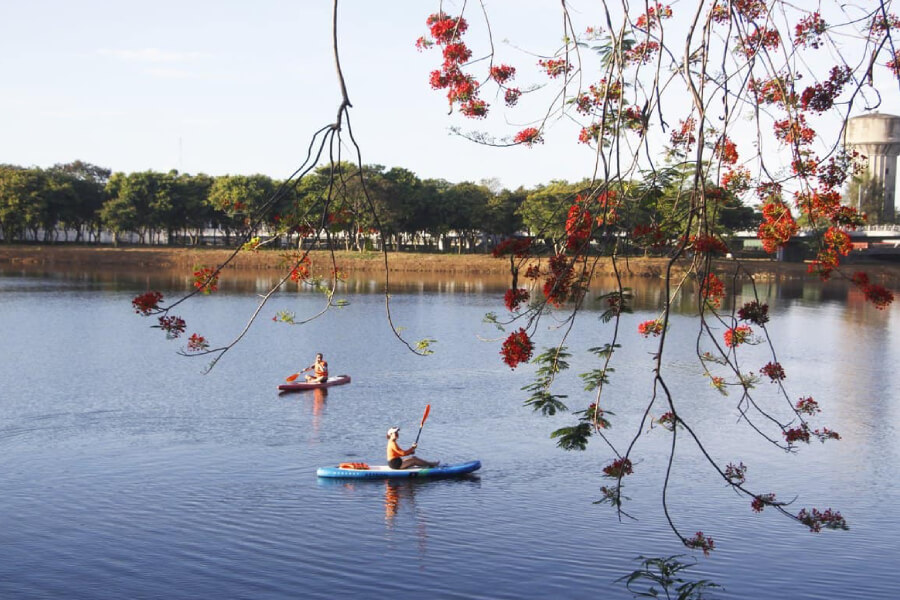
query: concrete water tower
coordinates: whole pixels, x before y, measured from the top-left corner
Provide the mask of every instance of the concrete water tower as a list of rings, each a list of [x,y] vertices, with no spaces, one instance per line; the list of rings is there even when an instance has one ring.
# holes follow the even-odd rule
[[[873,205],[872,199],[864,197],[850,199],[851,203],[867,214],[869,224],[895,223],[895,197],[897,173],[897,159],[900,154],[900,116],[874,113],[849,118],[845,135],[845,145],[850,146],[868,158],[868,174],[876,188],[882,191],[880,201]]]

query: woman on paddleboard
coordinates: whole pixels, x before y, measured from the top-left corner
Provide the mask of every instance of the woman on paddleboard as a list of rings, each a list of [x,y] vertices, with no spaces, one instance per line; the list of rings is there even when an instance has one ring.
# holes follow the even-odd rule
[[[305,379],[309,383],[322,383],[328,380],[328,366],[321,353],[317,353],[314,364],[304,370],[304,371],[311,370],[315,371],[313,375],[306,375]]]
[[[388,466],[392,469],[406,469],[412,467],[435,467],[439,465],[439,462],[428,462],[413,455],[418,444],[413,443],[409,449],[405,450],[400,447],[397,442],[399,435],[399,427],[391,427],[387,433],[387,454]]]

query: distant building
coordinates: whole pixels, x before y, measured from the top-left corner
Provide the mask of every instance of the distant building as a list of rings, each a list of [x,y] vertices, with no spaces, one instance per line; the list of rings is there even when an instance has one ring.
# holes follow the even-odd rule
[[[896,214],[895,199],[897,172],[897,159],[900,154],[900,116],[882,114],[877,112],[849,118],[845,135],[845,146],[851,147],[867,157],[868,161],[867,177],[851,186],[852,197],[848,198],[849,203],[867,214],[869,224],[896,223]]]

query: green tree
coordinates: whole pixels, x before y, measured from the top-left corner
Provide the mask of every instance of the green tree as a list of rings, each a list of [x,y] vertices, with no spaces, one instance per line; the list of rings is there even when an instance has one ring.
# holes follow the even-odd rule
[[[54,202],[57,210],[59,223],[64,232],[64,238],[67,242],[69,231],[75,231],[75,242],[80,242],[92,234],[99,239],[100,218],[99,213],[106,198],[106,186],[111,174],[110,170],[96,165],[78,160],[70,163],[57,164],[48,170],[51,185],[58,195]]]
[[[230,243],[230,236],[238,232],[242,238],[248,238],[257,233],[257,229],[262,220],[262,215],[271,208],[268,204],[273,195],[275,188],[273,180],[265,175],[229,175],[216,178],[209,190],[208,202],[220,214],[217,223],[226,233],[226,243]]]
[[[49,189],[46,175],[42,170],[34,168],[23,168],[4,164],[0,169],[0,230],[6,243],[24,239],[26,230],[31,230],[33,239],[37,239],[37,233],[41,226],[49,222],[48,203]]]
[[[464,249],[470,250],[474,247],[476,234],[482,230],[489,200],[492,194],[487,187],[470,182],[463,182],[451,186],[440,194],[440,202],[443,225],[447,231],[455,231],[457,238],[457,252],[462,253]]]

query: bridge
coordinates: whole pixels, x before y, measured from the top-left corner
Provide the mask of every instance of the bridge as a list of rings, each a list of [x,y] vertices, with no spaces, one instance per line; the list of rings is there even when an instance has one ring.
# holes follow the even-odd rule
[[[866,225],[855,230],[845,230],[854,246],[850,256],[857,258],[867,258],[883,260],[900,260],[900,224]],[[809,243],[814,237],[813,230],[803,229],[794,236],[786,247],[778,252],[777,259],[787,261],[800,261],[814,258],[809,247]],[[761,250],[762,246],[755,230],[738,232],[734,234],[734,250],[738,253],[753,253]]]

